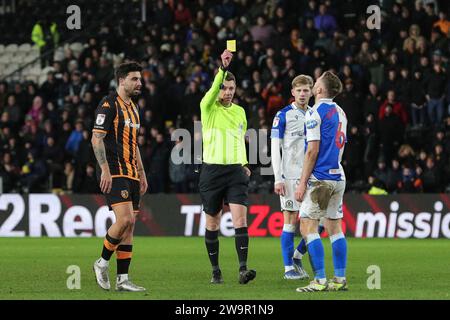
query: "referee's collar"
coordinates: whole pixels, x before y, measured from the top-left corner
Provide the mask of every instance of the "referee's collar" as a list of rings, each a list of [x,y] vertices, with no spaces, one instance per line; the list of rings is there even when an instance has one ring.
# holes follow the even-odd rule
[[[228,109],[232,107],[233,103],[232,102],[227,106],[223,105],[220,101],[218,101],[221,106],[226,109]]]

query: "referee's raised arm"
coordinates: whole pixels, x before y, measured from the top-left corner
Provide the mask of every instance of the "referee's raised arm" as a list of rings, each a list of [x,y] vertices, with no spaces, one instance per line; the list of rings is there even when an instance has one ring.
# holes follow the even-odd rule
[[[200,103],[200,107],[202,112],[208,109],[213,107],[219,95],[221,87],[226,76],[228,68],[231,62],[233,55],[230,51],[226,50],[221,54],[221,59],[222,63],[215,77],[210,89],[206,93],[202,99]]]

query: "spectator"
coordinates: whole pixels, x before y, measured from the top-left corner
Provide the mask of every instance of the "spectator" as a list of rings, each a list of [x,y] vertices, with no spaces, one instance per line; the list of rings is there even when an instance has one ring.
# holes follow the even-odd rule
[[[422,186],[422,182],[420,178],[416,178],[416,172],[412,169],[408,167],[402,167],[402,181],[400,185],[399,191],[403,193],[413,193],[418,191],[421,190]],[[421,169],[417,172],[420,174]]]
[[[433,71],[430,76],[426,80],[426,94],[428,114],[429,119],[432,125],[439,125],[443,118],[444,108],[444,91],[445,85],[447,78],[441,66],[437,63],[433,65]]]
[[[44,17],[35,24],[32,30],[31,38],[40,51],[41,64],[41,68],[44,68],[48,65],[52,65],[52,56],[51,51],[58,45],[59,39],[59,34],[56,23],[49,21],[48,17]]]
[[[386,186],[387,182],[388,175],[388,171],[387,169],[385,160],[381,157],[378,161],[377,168],[374,172],[374,177],[383,183],[384,186]]]
[[[381,97],[378,92],[378,88],[376,84],[374,83],[370,83],[369,88],[369,93],[366,98],[363,104],[364,106],[363,114],[365,119],[369,114],[375,115],[378,115],[379,107],[381,103]]]
[[[85,173],[79,184],[79,186],[75,191],[80,193],[91,194],[97,194],[101,193],[95,172],[95,166],[91,163],[90,163],[86,165]]]
[[[47,73],[47,78],[40,88],[40,95],[41,93],[43,99],[48,102],[51,101],[56,103],[56,99],[58,91],[58,82],[53,72],[51,72],[51,71]]]
[[[36,123],[39,123],[39,116],[40,114],[43,110],[43,101],[41,97],[40,96],[36,96],[33,100],[33,103],[30,109],[26,115],[32,118],[30,119]]]
[[[351,181],[360,180],[363,176],[363,164],[364,144],[364,140],[357,126],[351,126],[349,132],[347,139],[347,143],[344,155],[344,159],[346,176]]]
[[[190,10],[184,6],[183,2],[179,1],[177,4],[176,9],[174,12],[174,18],[175,22],[180,24],[183,26],[187,26],[192,22],[192,18]]]
[[[77,120],[76,125],[75,123],[75,128],[71,133],[65,145],[65,150],[74,156],[77,154],[79,147],[80,143],[83,139],[83,124],[81,120]]]
[[[438,170],[435,165],[435,161],[434,161],[433,157],[428,157],[426,161],[426,166],[423,172],[423,188],[424,192],[435,193],[439,192],[441,191],[440,182],[440,178]]]
[[[158,0],[152,16],[152,18],[155,22],[155,24],[161,28],[165,27],[169,27],[172,23],[173,17],[173,15],[171,11],[167,5],[165,4],[163,0]]]
[[[438,27],[443,34],[447,36],[450,28],[450,22],[447,18],[447,16],[445,12],[441,11],[440,13],[439,11],[439,20],[434,23],[433,26],[434,27]]]
[[[184,97],[184,103],[185,111],[180,114],[184,114],[184,121],[187,122],[191,120],[193,115],[195,114],[199,115],[199,107],[202,96],[201,92],[199,91],[199,87],[197,82],[195,81],[191,81],[190,80],[189,85],[186,89]]]
[[[323,4],[322,3],[319,7],[319,14],[314,17],[314,25],[317,30],[325,32],[328,35],[332,35],[335,30],[337,29],[337,25],[336,20],[333,16],[327,13],[327,7]]]
[[[265,46],[267,46],[271,44],[272,40],[272,38],[275,34],[275,30],[273,26],[271,25],[266,24],[266,20],[263,15],[259,16],[258,16],[256,20],[257,24],[254,26],[250,28],[250,32],[253,39],[253,41],[259,41]]]
[[[74,166],[71,161],[67,161],[64,165],[64,174],[65,178],[63,188],[63,190],[69,193],[71,193],[73,190],[75,183],[75,177],[76,179]]]
[[[187,165],[184,163],[175,163],[173,157],[170,157],[169,164],[169,175],[170,179],[174,186],[174,191],[177,193],[187,193],[188,189],[187,180]],[[184,149],[182,149],[183,143],[182,145],[182,140],[177,140],[174,147],[173,151],[177,157],[183,158]]]
[[[421,72],[418,70],[414,72],[414,76],[411,82],[411,112],[412,124],[414,127],[421,126],[425,125],[426,113],[426,99],[425,84],[423,81]]]
[[[381,153],[384,157],[387,162],[390,162],[394,154],[396,149],[400,144],[402,140],[403,134],[403,126],[401,121],[399,117],[393,112],[393,108],[391,104],[386,104],[384,111],[384,116],[379,122],[379,129],[378,131],[380,135]]]
[[[350,126],[357,126],[362,125],[363,119],[363,109],[361,108],[362,102],[359,93],[354,91],[353,79],[347,78],[344,83],[344,91],[340,95],[335,98],[335,101],[342,107],[345,112]]]
[[[169,150],[165,144],[164,137],[161,133],[157,133],[156,137],[156,141],[152,144],[149,167],[148,180],[150,183],[150,193],[159,193],[167,191],[167,166],[170,154]]]
[[[266,103],[266,112],[269,119],[273,119],[276,113],[283,104],[283,98],[281,94],[281,83],[275,83],[274,81],[270,81],[262,91],[261,96]],[[277,73],[277,71],[274,72]]]
[[[35,157],[35,152],[30,150],[27,155],[27,159],[25,163],[22,167],[21,174],[21,184],[23,187],[23,191],[28,193],[39,192],[45,190],[43,186],[45,182],[47,172],[45,164],[41,159]]]
[[[14,163],[10,152],[5,152],[0,162],[0,177],[2,178],[3,188],[3,192],[6,193],[11,192],[18,191],[17,186],[19,179],[20,170]]]
[[[54,137],[48,136],[46,139],[46,144],[44,147],[42,155],[43,159],[46,159],[47,166],[48,170],[51,180],[50,188],[62,188],[64,175],[63,174],[63,165],[64,156],[63,151],[58,144],[56,144]]]
[[[388,170],[386,184],[387,190],[390,194],[391,193],[395,191],[401,186],[402,178],[402,171],[400,166],[400,162],[397,159],[393,158],[391,166]]]
[[[389,90],[387,93],[387,98],[380,107],[379,109],[379,113],[378,115],[380,120],[384,119],[386,116],[386,112],[387,108],[385,108],[389,105],[392,109],[393,114],[397,115],[400,119],[404,126],[406,126],[408,122],[408,115],[402,103],[396,100],[396,95],[394,90]]]

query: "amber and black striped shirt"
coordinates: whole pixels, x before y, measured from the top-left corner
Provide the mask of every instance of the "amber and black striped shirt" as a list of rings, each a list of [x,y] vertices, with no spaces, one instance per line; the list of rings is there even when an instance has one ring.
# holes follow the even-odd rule
[[[135,103],[125,103],[116,92],[114,92],[102,99],[96,110],[94,126],[92,132],[106,133],[104,140],[106,155],[110,171],[113,178],[120,177],[125,177],[139,181],[137,166],[137,138],[140,125],[138,109]]]

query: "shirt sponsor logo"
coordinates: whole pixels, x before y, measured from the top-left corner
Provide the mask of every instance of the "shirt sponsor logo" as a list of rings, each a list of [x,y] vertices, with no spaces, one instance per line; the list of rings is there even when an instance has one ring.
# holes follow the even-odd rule
[[[124,125],[129,127],[138,129],[140,128],[140,124],[136,124],[132,123],[133,122],[129,119],[128,119],[124,121]]]
[[[311,129],[315,128],[318,124],[318,122],[316,120],[312,119],[313,120],[308,120],[306,123],[306,125],[307,129]]]
[[[291,135],[292,136],[304,137],[304,132],[302,131],[294,131],[296,132],[292,132]]]

